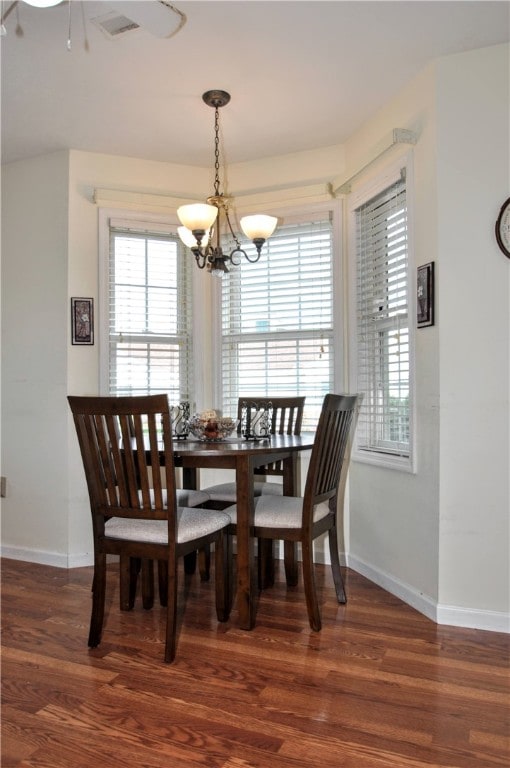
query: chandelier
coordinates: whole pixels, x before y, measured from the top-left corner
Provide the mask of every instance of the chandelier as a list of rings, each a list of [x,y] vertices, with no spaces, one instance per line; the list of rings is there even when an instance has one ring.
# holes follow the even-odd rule
[[[210,273],[220,277],[229,272],[227,261],[236,266],[240,264],[243,256],[251,263],[258,262],[263,244],[274,232],[277,222],[276,217],[261,214],[242,217],[240,221],[241,228],[246,237],[251,239],[256,248],[256,254],[252,257],[243,249],[231,223],[229,212],[229,202],[231,198],[220,191],[219,163],[219,109],[229,103],[231,95],[221,90],[211,90],[203,94],[202,98],[207,105],[214,108],[215,112],[214,130],[215,134],[214,166],[215,170],[214,187],[214,194],[207,198],[207,203],[183,205],[176,211],[182,226],[178,228],[178,234],[184,244],[190,248],[195,257],[197,265],[201,270],[206,266]],[[229,253],[224,253],[220,241],[222,232],[228,232],[236,244]]]

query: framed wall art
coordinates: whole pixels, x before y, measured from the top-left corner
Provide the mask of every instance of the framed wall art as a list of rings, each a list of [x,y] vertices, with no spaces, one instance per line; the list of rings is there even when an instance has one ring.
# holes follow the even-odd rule
[[[94,322],[93,299],[89,298],[73,297],[71,300],[71,315],[72,345],[94,345]]]
[[[434,326],[434,262],[429,263],[418,267],[417,272],[417,327]]]

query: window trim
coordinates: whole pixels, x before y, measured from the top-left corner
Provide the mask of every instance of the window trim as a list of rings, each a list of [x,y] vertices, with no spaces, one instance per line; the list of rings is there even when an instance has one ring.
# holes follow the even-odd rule
[[[349,197],[346,213],[347,219],[348,264],[349,276],[348,282],[349,326],[349,383],[351,392],[357,391],[357,293],[356,210],[361,205],[389,187],[401,177],[401,170],[405,168],[406,180],[408,254],[409,286],[408,300],[409,356],[409,387],[411,402],[409,413],[409,456],[403,456],[382,451],[359,449],[355,436],[351,457],[353,461],[415,474],[417,470],[416,453],[416,383],[415,379],[416,315],[416,296],[414,276],[416,272],[414,249],[414,191],[413,150],[398,156],[389,164],[369,177],[366,176],[357,183]]]
[[[333,392],[347,391],[348,379],[345,351],[347,332],[347,310],[343,298],[345,294],[346,274],[345,262],[343,254],[343,199],[332,199],[331,200],[290,207],[276,207],[265,212],[278,217],[279,221],[286,224],[305,222],[316,214],[332,213],[332,248],[333,252],[332,267],[333,296],[332,339],[333,367]],[[212,328],[214,328],[213,345],[215,359],[221,361],[222,349],[222,301],[221,280],[216,280],[213,285],[212,298]],[[213,398],[214,403],[222,403],[222,372],[221,363],[214,369]],[[265,257],[265,251],[263,247],[261,258]],[[238,268],[243,269],[243,263]]]
[[[110,220],[126,222],[126,225],[154,231],[156,233],[176,235],[178,223],[176,215],[157,214],[140,210],[99,207],[98,212],[99,283],[99,311],[95,316],[99,319],[98,328],[99,364],[98,377],[99,395],[109,395],[109,270],[110,248]],[[197,349],[197,336],[194,330],[193,335],[193,356],[192,363],[195,374],[195,380],[201,380],[202,376],[198,375],[197,363],[199,366],[201,358]],[[196,278],[195,273],[192,269],[192,299],[195,307],[196,293]],[[202,395],[200,388],[195,387],[195,401]]]

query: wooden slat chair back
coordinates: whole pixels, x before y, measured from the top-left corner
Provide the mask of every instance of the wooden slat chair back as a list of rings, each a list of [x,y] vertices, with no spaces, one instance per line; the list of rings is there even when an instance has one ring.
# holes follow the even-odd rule
[[[246,406],[255,410],[271,406],[271,413],[270,434],[289,434],[300,435],[302,426],[305,401],[305,396],[271,397],[243,396],[238,399],[238,434],[241,435],[243,410]],[[230,504],[235,503],[237,490],[235,482],[227,482],[210,486],[203,489],[209,496],[211,505],[221,509]],[[278,483],[257,481],[254,488],[255,496],[265,493],[282,494],[282,485]],[[255,474],[261,476],[283,476],[283,462],[275,462],[275,463],[257,468]]]
[[[343,510],[345,480],[349,465],[351,443],[362,397],[358,395],[343,395],[327,394],[324,399],[306,479],[303,497],[263,495],[255,499],[254,535],[259,539],[280,540],[301,544],[304,588],[310,625],[316,631],[322,627],[315,582],[313,558],[313,540],[328,531],[331,564],[338,602],[343,604],[346,600],[339,560],[337,533],[338,527],[337,520],[338,510]],[[234,524],[237,518],[237,510],[235,505],[226,509]]]
[[[303,526],[311,524],[312,516],[310,511],[313,506],[336,497],[342,468],[345,460],[348,441],[355,412],[357,400],[357,396],[341,396],[327,395],[324,402],[314,444],[311,455],[304,493],[305,503],[303,507]]]
[[[241,434],[243,410],[246,406],[254,410],[260,410],[266,408],[271,410],[270,434],[292,434],[299,435],[302,427],[303,415],[305,400],[305,396],[286,396],[264,397],[252,396],[251,395],[239,397],[238,401],[237,416],[239,422],[238,427],[238,433]]]
[[[242,415],[244,407],[258,410],[266,408],[270,410],[271,415],[270,428],[270,434],[274,435],[279,434],[300,435],[302,426],[305,401],[305,396],[274,397],[255,397],[249,396],[239,398],[238,405],[238,415],[239,425],[242,425]],[[282,476],[283,472],[282,462],[276,462],[255,469],[255,474],[265,476]],[[267,487],[265,492],[271,492]]]
[[[174,661],[176,645],[177,593],[177,566],[179,557],[214,543],[216,556],[216,604],[218,619],[223,622],[228,618],[231,598],[227,562],[226,529],[230,521],[222,512],[177,506],[172,438],[168,399],[166,394],[136,397],[68,397],[74,420],[88,488],[94,540],[94,569],[92,611],[89,635],[89,647],[95,647],[100,643],[103,626],[106,583],[106,554],[116,554],[127,567],[138,558],[164,562],[166,567],[167,613],[165,648],[165,662]],[[151,467],[163,467],[161,472],[151,472]]]
[[[127,561],[121,558],[120,565],[120,588],[119,593],[121,610],[130,610],[134,607],[139,575],[141,574],[141,594],[143,607],[148,610],[152,608],[154,603],[154,565],[152,560],[137,558],[131,558]],[[208,500],[209,496],[201,491],[177,488],[176,495],[178,506],[193,507],[199,506],[203,507]],[[159,583],[159,598],[161,606],[166,606],[167,583],[166,578],[166,562],[161,562],[158,567]],[[194,563],[197,556],[192,552],[186,559],[186,572],[192,574],[195,569]],[[129,432],[131,437],[135,437],[135,426],[131,415],[128,419]],[[164,468],[158,467],[156,472],[164,474]],[[172,421],[172,407],[170,407],[170,416]],[[172,437],[174,433],[174,427],[172,423]],[[150,472],[154,471],[151,465]],[[152,482],[152,476],[148,479]]]

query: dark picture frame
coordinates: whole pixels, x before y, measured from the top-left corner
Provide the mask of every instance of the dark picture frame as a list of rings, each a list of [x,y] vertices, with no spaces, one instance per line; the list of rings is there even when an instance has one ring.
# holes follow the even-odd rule
[[[92,298],[76,297],[71,297],[71,318],[72,340],[72,345],[94,345],[94,302]]]
[[[417,267],[417,328],[434,325],[434,261]]]

